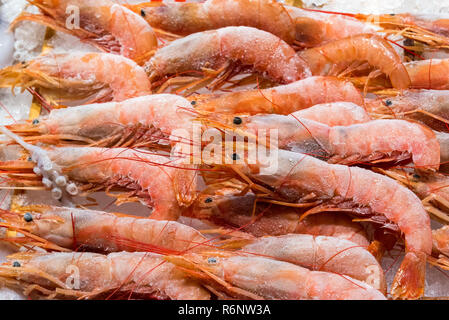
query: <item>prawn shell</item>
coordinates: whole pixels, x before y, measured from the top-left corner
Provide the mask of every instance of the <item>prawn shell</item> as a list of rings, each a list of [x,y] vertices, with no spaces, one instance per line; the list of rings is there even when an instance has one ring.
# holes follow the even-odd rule
[[[227,61],[238,62],[244,66],[250,66],[256,71],[280,83],[290,83],[312,75],[304,62],[286,42],[267,32],[249,27],[227,27],[219,29],[192,34],[188,36],[174,41],[165,47],[159,49],[146,65],[146,69],[151,79],[163,78],[170,75],[176,75],[196,71],[200,71],[204,68],[219,70]]]

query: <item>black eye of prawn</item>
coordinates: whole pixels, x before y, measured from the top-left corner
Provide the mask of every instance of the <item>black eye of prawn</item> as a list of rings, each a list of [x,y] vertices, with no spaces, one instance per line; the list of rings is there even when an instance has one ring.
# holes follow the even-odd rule
[[[421,176],[417,174],[413,174],[413,178],[418,180],[419,178],[420,180]]]
[[[210,203],[214,200],[213,199],[209,197],[205,199],[205,203]]]
[[[414,40],[409,38],[408,38],[404,40],[404,45],[407,46],[413,46],[414,44]]]
[[[18,261],[14,261],[12,265],[14,267],[21,267],[21,265]]]
[[[39,120],[38,119],[34,119],[32,122],[33,125],[35,125],[39,124]]]
[[[194,100],[192,100],[191,103],[192,106],[196,105],[197,102]]]
[[[211,258],[208,258],[208,263],[211,264],[216,264],[217,263],[217,259],[213,257],[209,257]]]
[[[239,158],[238,154],[234,153],[232,155],[232,159],[235,161],[239,159]]]
[[[239,125],[242,124],[242,119],[239,117],[234,117],[233,122],[235,125]]]
[[[31,213],[27,212],[28,213],[25,213],[23,217],[26,222],[31,222],[33,219],[33,217]]]
[[[145,17],[146,15],[145,11],[143,10],[145,9],[141,9],[141,13],[140,11],[142,17]]]
[[[393,103],[391,100],[387,99],[385,102],[386,106],[391,106]]]

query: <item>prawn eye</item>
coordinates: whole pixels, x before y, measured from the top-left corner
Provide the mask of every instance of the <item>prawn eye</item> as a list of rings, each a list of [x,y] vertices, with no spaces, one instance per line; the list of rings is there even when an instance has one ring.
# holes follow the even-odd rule
[[[33,125],[35,125],[39,124],[39,120],[38,119],[34,119],[32,122]]]
[[[192,106],[196,105],[197,102],[194,100],[192,100],[191,103]]]
[[[28,162],[31,162],[32,161],[32,157],[30,155],[27,159]]]
[[[393,103],[391,100],[387,99],[385,102],[386,106],[391,106]]]
[[[21,265],[18,261],[14,261],[12,265],[14,267],[21,267]]]
[[[213,257],[209,257],[211,258],[208,258],[208,264],[216,264],[217,263],[217,259]]]
[[[232,155],[232,159],[235,161],[239,159],[239,157],[237,153],[233,153]]]
[[[145,11],[143,10],[145,9],[141,9],[141,13],[140,11],[142,17],[145,17],[146,15]]]
[[[413,174],[413,178],[418,180],[419,178],[420,180],[421,176],[417,174]]]
[[[214,200],[213,199],[209,197],[205,199],[205,203],[210,203]]]
[[[239,125],[242,124],[242,119],[239,117],[234,117],[233,122],[235,125]]]
[[[27,212],[28,213],[25,213],[23,217],[26,222],[31,222],[33,219],[33,217],[31,213]]]
[[[404,45],[407,46],[413,46],[414,44],[414,40],[409,38],[406,38],[404,41]]]

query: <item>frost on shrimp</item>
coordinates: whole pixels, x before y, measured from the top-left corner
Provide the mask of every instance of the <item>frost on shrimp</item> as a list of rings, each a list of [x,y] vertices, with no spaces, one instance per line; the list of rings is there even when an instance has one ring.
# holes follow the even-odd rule
[[[359,246],[353,242],[332,237],[320,236],[316,237],[311,235],[296,234],[276,237],[266,237],[254,240],[249,240],[249,244],[243,246],[239,251],[250,256],[261,256],[270,258],[295,264],[312,270],[329,272],[349,276],[354,279],[365,282],[381,292],[386,293],[386,284],[382,268],[373,255],[364,248]]]
[[[162,48],[156,51],[155,55],[147,62],[146,69],[152,82],[176,75],[200,72],[206,68],[216,70],[225,70],[225,79],[247,67],[262,74],[268,78],[279,83],[290,83],[301,79],[310,76],[310,71],[304,62],[287,43],[270,33],[250,27],[228,27],[215,30],[196,33],[174,41]]]
[[[61,1],[49,0],[28,0],[28,2],[40,8],[41,14],[22,13],[12,24],[13,28],[21,21],[32,21],[44,24],[54,29],[71,34],[81,39],[94,45],[103,51],[122,55],[136,61],[144,62],[157,47],[157,39],[152,29],[143,18],[124,7],[108,0],[95,1],[94,4],[88,1],[80,0],[65,0]],[[67,14],[73,6],[77,8],[79,13],[79,26],[71,28],[67,21]]]
[[[252,90],[219,94],[193,96],[192,99],[199,110],[217,113],[248,114],[268,113],[289,114],[319,104],[345,101],[354,103],[361,106],[364,102],[359,90],[349,82],[330,77],[322,77],[318,76],[308,78],[294,82],[290,84],[267,89],[257,90]]]
[[[401,57],[387,41],[378,35],[364,34],[334,41],[322,46],[306,50],[300,53],[300,57],[304,59],[310,68],[313,75],[331,75],[340,69],[347,69],[352,63],[362,61],[366,62],[371,66],[378,69],[383,73],[388,76],[394,88],[401,89],[407,89],[413,81],[411,81],[406,68],[402,62]]]
[[[191,130],[194,113],[191,103],[184,98],[174,95],[163,94],[159,95],[151,95],[128,99],[120,102],[114,102],[86,105],[52,110],[48,115],[32,121],[20,122],[7,127],[30,143],[41,142],[54,144],[71,143],[84,143],[92,146],[107,147],[134,147],[153,146],[159,148],[167,148],[170,144],[170,137],[173,130],[182,129],[187,131]],[[180,143],[189,143],[187,140]]]
[[[6,211],[0,212],[0,216],[3,220],[0,225],[20,232],[25,231],[49,241],[59,246],[70,249],[80,248],[94,250],[95,252],[142,251],[140,252],[169,253],[174,254],[209,249],[206,245],[207,240],[198,230],[174,221],[162,221],[100,211],[41,205],[32,205],[18,208],[19,212],[12,212]],[[46,243],[42,241],[42,247],[46,248]],[[5,239],[12,242],[16,239]],[[35,238],[30,238],[30,241],[35,241]]]
[[[56,103],[63,101],[70,101],[90,98],[90,102],[121,101],[134,97],[151,94],[151,85],[144,70],[133,61],[121,56],[105,53],[62,53],[58,54],[46,53],[27,63],[10,66],[0,70],[0,87],[20,87],[24,90],[31,87],[38,88],[41,94],[51,102]]]
[[[211,286],[225,287],[227,294],[233,297],[251,299],[262,299],[309,300],[313,299],[322,300],[353,300],[357,299],[368,300],[385,300],[383,294],[369,285],[357,280],[327,272],[312,271],[294,264],[262,257],[250,257],[234,254],[222,255],[218,253],[211,252],[202,254],[194,254],[182,257],[168,256],[167,260],[182,267],[184,271],[192,270],[192,275],[200,278]]]
[[[157,254],[147,253],[134,253],[122,252],[105,255],[83,252],[81,253],[51,253],[47,254],[29,253],[17,253],[8,257],[9,261],[0,266],[0,281],[9,286],[23,289],[26,295],[34,295],[50,298],[58,297],[63,298],[78,298],[84,299],[115,296],[127,299],[133,295],[159,299],[190,300],[190,299],[201,300],[210,299],[210,294],[195,281],[189,279],[173,265],[165,261],[163,257]],[[80,278],[78,282],[79,288],[69,287],[71,272],[66,271],[76,267]]]
[[[296,117],[315,121],[330,126],[328,127],[341,126],[348,126],[350,125],[369,122],[371,118],[364,108],[350,102],[336,102],[330,103],[318,104],[312,107],[301,110],[294,113]]]
[[[359,168],[328,164],[312,157],[297,153],[278,150],[277,165],[274,169],[265,165],[242,165],[241,170],[254,180],[269,186],[289,202],[300,203],[305,199],[309,201],[323,201],[322,208],[316,208],[309,213],[329,210],[329,208],[348,209],[368,216],[379,215],[396,224],[404,235],[406,246],[406,255],[394,280],[391,294],[396,298],[403,298],[416,299],[422,296],[424,292],[425,266],[426,258],[431,252],[432,243],[429,217],[420,200],[414,193],[390,178]]]
[[[80,192],[91,192],[106,189],[107,192],[118,188],[128,190],[127,194],[109,194],[117,197],[117,204],[133,201],[139,201],[153,209],[152,218],[162,220],[176,220],[182,212],[184,207],[189,206],[196,197],[197,170],[184,164],[185,159],[179,158],[174,160],[161,155],[121,148],[109,149],[88,147],[72,148],[52,148],[46,150],[21,142],[22,146],[32,153],[31,159],[37,163],[36,167],[32,162],[22,161],[7,161],[0,164],[0,166],[5,174],[12,178],[11,182],[21,185],[30,186],[44,186],[51,189],[55,198],[59,199],[67,193],[72,195]],[[9,133],[9,136],[19,142],[21,139]]]

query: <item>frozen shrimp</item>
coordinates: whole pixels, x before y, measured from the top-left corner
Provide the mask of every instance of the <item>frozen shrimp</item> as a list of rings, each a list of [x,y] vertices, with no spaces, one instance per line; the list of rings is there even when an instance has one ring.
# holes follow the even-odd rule
[[[17,64],[0,70],[0,86],[20,87],[24,89],[32,87],[38,88],[40,93],[51,102],[71,101],[90,98],[90,102],[121,101],[134,97],[151,94],[151,85],[144,70],[133,61],[121,56],[105,53],[62,53],[58,54],[46,53],[29,62]]]
[[[435,130],[442,131],[446,131],[449,123],[449,104],[448,102],[449,90],[405,90],[402,94],[386,95],[382,95],[379,99],[367,100],[365,105],[372,116],[376,118],[409,118],[423,123]]]
[[[274,34],[288,43],[302,47],[311,47],[319,45],[324,42],[342,38],[356,34],[374,32],[379,28],[351,17],[335,14],[327,14],[305,10],[295,7],[283,5],[277,1],[267,0],[252,1],[248,0],[208,0],[202,3],[164,3],[156,4],[144,3],[128,6],[138,12],[146,19],[151,26],[172,33],[183,36],[197,32],[231,26],[247,26],[257,28]]]
[[[143,3],[127,6],[138,13],[153,27],[168,32],[184,36],[203,31],[217,29],[230,26],[245,26],[252,27],[272,33],[288,43],[292,44],[295,39],[295,33],[294,22],[282,4],[271,0],[260,0],[256,1],[246,0],[208,0],[202,3],[162,3],[158,4],[148,3]]]
[[[335,208],[352,210],[354,214],[358,212],[365,216],[376,215],[382,216],[398,226],[405,238],[406,248],[406,254],[400,268],[395,277],[392,288],[392,295],[396,298],[416,299],[422,296],[424,292],[425,266],[427,256],[431,254],[432,240],[429,217],[420,200],[415,194],[392,179],[361,168],[330,164],[306,155],[282,150],[278,150],[276,157],[276,166],[272,167],[272,160],[269,165],[260,163],[256,165],[240,165],[240,171],[253,180],[272,187],[286,201],[294,203],[317,201],[323,202],[320,206],[309,211],[306,215]],[[244,157],[240,157],[240,161],[247,161]]]
[[[388,76],[394,88],[401,89],[406,89],[410,86],[411,82],[410,78],[407,72],[410,69],[405,67],[400,56],[386,40],[377,35],[365,34],[331,42],[323,46],[310,49],[303,51],[299,55],[306,63],[309,67],[313,75],[332,75],[332,67],[344,65],[346,67],[352,63],[358,61],[366,61],[369,65],[378,69]]]
[[[208,249],[207,240],[200,232],[186,225],[173,221],[163,221],[143,218],[122,214],[91,210],[41,205],[31,205],[19,208],[18,212],[12,212],[6,211],[0,212],[0,216],[3,220],[0,225],[18,231],[25,231],[65,248],[72,249],[79,247],[103,252],[134,251],[145,251],[159,253],[169,253],[173,254]]]
[[[29,3],[35,5],[40,9],[41,13],[37,14],[23,13],[13,21],[13,26],[17,25],[20,21],[32,21],[47,25],[52,28],[75,36],[86,42],[90,43],[103,51],[122,55],[136,61],[145,62],[157,48],[157,39],[153,30],[143,18],[130,10],[109,0],[102,0],[93,2],[82,0],[28,0]],[[67,13],[72,7],[76,7],[79,13],[79,26],[74,27],[67,24]]]
[[[138,201],[152,208],[151,218],[162,220],[178,220],[183,208],[191,204],[196,195],[196,169],[184,164],[186,160],[182,158],[174,159],[152,153],[122,148],[109,149],[90,147],[68,147],[45,149],[28,144],[13,134],[9,133],[10,137],[16,139],[30,154],[29,161],[7,161],[0,164],[2,171],[11,178],[11,182],[19,185],[51,188],[52,196],[56,199],[60,199],[64,196],[75,195],[81,192],[91,192],[105,189],[109,192],[112,188],[121,188],[130,191],[125,194],[109,194],[117,197],[117,204],[133,201]]]
[[[201,254],[193,254],[188,257],[168,256],[167,260],[182,267],[185,272],[191,270],[192,276],[200,278],[206,283],[212,286],[216,285],[220,288],[225,288],[227,294],[238,298],[267,299],[306,300],[312,299],[319,300],[353,300],[357,299],[368,300],[384,300],[385,298],[383,294],[369,285],[349,277],[321,271],[312,271],[294,264],[263,257],[251,257],[233,254],[223,255],[213,252]]]
[[[423,125],[402,120],[378,120],[347,126],[336,126],[332,127],[310,120],[300,118],[300,114],[294,113],[289,116],[277,115],[260,115],[244,117],[238,117],[239,121],[234,118],[233,123],[227,124],[225,128],[233,128],[234,132],[257,137],[260,131],[277,130],[278,137],[277,144],[278,148],[296,151],[327,159],[329,163],[351,164],[359,161],[376,163],[380,161],[384,162],[399,161],[411,158],[417,170],[438,170],[440,162],[440,145],[433,131]]]
[[[246,114],[273,113],[286,115],[318,104],[336,102],[351,102],[358,105],[363,105],[364,101],[358,89],[349,82],[330,77],[321,77],[311,77],[286,85],[267,89],[206,95],[195,96],[191,97],[192,101],[199,110],[217,113]]]
[[[50,298],[72,298],[85,299],[103,297],[115,297],[128,299],[132,295],[155,299],[194,300],[203,300],[210,299],[210,293],[197,282],[187,278],[185,274],[173,265],[165,261],[163,257],[157,254],[147,253],[133,253],[123,252],[106,255],[83,252],[81,253],[51,253],[47,254],[35,253],[17,253],[8,257],[9,261],[0,266],[0,281],[10,286],[23,289],[25,294],[29,296],[33,294]],[[74,280],[74,271],[79,278]]]
[[[26,142],[42,142],[54,144],[71,143],[79,143],[102,147],[134,147],[151,146],[163,148],[169,146],[172,131],[178,129],[191,130],[194,115],[192,106],[189,101],[179,96],[166,94],[151,95],[128,99],[120,102],[112,102],[59,109],[54,109],[47,115],[31,121],[18,122],[8,127],[12,131],[23,137]],[[181,143],[188,143],[186,140]]]
[[[266,237],[253,240],[249,240],[249,244],[243,246],[240,250],[250,256],[254,255],[266,257],[295,264],[311,270],[329,272],[349,276],[354,279],[365,282],[381,292],[386,293],[386,284],[382,268],[372,254],[365,249],[350,241],[339,239],[334,237],[305,235],[303,234],[288,235],[275,237]]]
[[[203,71],[204,69],[225,70],[225,78],[244,68],[248,67],[274,81],[282,84],[296,81],[311,75],[310,71],[304,62],[287,43],[274,35],[264,31],[249,27],[227,27],[215,30],[196,33],[174,41],[157,51],[153,57],[146,63],[146,70],[152,82],[181,74],[196,73]]]

